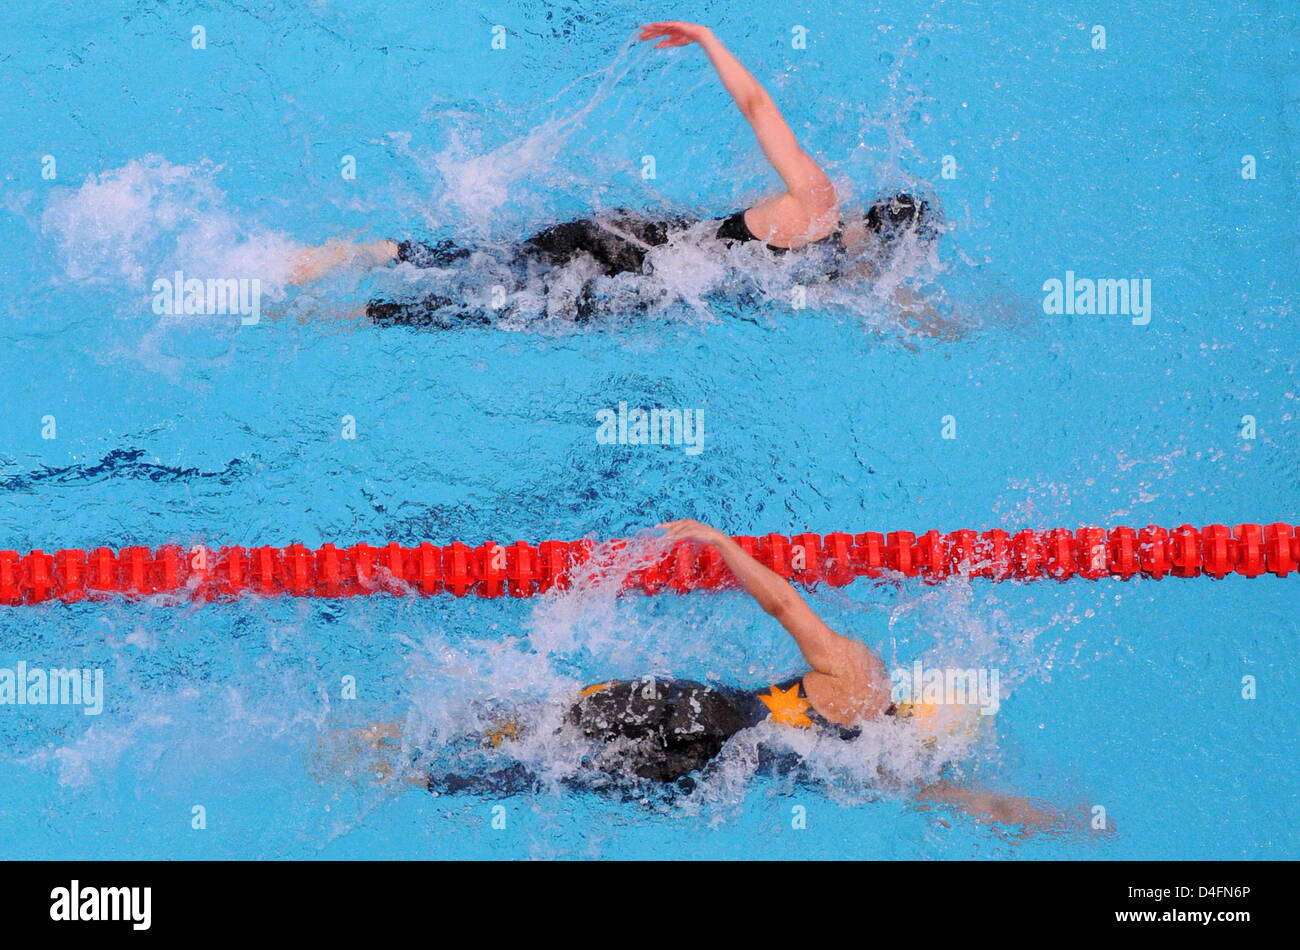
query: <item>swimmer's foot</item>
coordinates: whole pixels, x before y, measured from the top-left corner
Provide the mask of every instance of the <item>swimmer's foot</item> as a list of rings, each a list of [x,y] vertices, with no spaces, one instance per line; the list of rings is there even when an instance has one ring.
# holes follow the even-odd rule
[[[522,725],[514,720],[502,720],[493,724],[483,736],[482,745],[496,747],[507,741],[515,741],[522,737],[524,731]]]
[[[356,736],[376,748],[392,742],[400,742],[402,735],[400,724],[393,722],[384,722],[382,723],[373,723],[369,726],[355,732]]]
[[[385,784],[400,776],[404,770],[399,765],[401,754],[401,731],[399,723],[376,723],[362,729],[334,729],[322,735],[311,757],[308,770],[315,780],[321,783],[344,778],[359,784],[370,782]]]

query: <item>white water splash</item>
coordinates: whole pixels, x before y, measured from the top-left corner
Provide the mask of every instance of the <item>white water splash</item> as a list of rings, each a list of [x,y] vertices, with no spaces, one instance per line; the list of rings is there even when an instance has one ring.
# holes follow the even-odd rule
[[[171,164],[160,156],[151,155],[90,177],[80,187],[55,189],[41,220],[42,231],[57,244],[65,276],[72,281],[116,286],[142,297],[150,296],[153,279],[170,278],[178,268],[190,276],[261,279],[265,295],[282,292],[296,244],[282,233],[262,228],[228,207],[226,197],[215,182],[221,167],[205,162],[192,166]]]

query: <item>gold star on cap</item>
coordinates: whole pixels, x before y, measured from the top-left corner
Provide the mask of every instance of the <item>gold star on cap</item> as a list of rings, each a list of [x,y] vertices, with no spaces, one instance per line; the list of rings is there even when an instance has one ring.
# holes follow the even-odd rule
[[[778,723],[800,728],[811,728],[814,724],[806,711],[812,706],[807,700],[799,696],[799,683],[796,683],[787,690],[782,690],[774,684],[768,694],[759,694],[759,698],[769,710],[771,720]]]

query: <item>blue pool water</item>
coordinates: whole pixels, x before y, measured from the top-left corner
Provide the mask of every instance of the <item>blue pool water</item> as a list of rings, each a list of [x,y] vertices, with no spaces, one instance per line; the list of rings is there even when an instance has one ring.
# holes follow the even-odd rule
[[[949,340],[909,331],[885,294],[845,291],[800,310],[732,288],[698,258],[664,261],[647,310],[610,289],[612,318],[582,327],[540,306],[506,326],[431,332],[373,328],[348,317],[382,279],[352,270],[304,293],[279,288],[292,246],[414,232],[497,245],[594,209],[651,206],[712,217],[746,205],[775,183],[697,49],[660,53],[628,44],[647,7],[632,3],[373,4],[42,3],[2,27],[0,311],[0,547],[465,541],[632,536],[663,518],[695,516],[735,533],[1290,521],[1297,519],[1297,73],[1295,14],[1282,2],[1093,4],[971,2],[811,3],[774,15],[731,0],[692,7],[771,90],[802,140],[859,199],[902,185],[934,198],[948,226],[935,257],[893,270],[955,328]],[[118,602],[0,609],[0,664],[104,669],[107,705],[97,718],[67,707],[0,707],[0,854],[18,858],[451,857],[1297,858],[1296,577],[1058,584],[859,584],[810,595],[822,616],[903,666],[922,656],[1000,669],[1004,696],[996,724],[958,763],[980,783],[1072,808],[1105,807],[1115,833],[1019,836],[953,814],[919,811],[907,796],[866,782],[890,748],[806,749],[819,780],[797,785],[730,762],[718,781],[679,801],[627,802],[553,787],[521,797],[441,796],[345,774],[330,743],[348,727],[396,719],[424,746],[483,715],[478,701],[556,710],[581,682],[651,673],[763,686],[801,670],[795,646],[741,594],[614,598],[602,588],[547,601],[450,599],[282,600],[180,608]],[[163,317],[150,310],[150,283],[179,269],[263,277],[269,316],[253,327],[228,317]],[[619,404],[703,409],[705,450],[597,444],[595,412]],[[1094,278],[1151,278],[1152,320],[1043,313],[1043,283],[1068,271]],[[568,750],[531,750],[557,775]]]

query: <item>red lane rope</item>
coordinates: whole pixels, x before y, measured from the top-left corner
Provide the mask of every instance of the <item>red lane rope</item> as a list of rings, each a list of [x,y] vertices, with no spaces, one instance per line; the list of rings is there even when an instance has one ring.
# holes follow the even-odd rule
[[[330,542],[314,550],[297,543],[284,547],[146,547],[66,549],[55,553],[0,551],[0,605],[158,596],[180,600],[228,600],[251,594],[334,598],[378,593],[496,597],[528,597],[609,572],[602,559],[627,547],[628,541],[551,541],[533,545],[526,542],[405,546],[357,544],[341,549]],[[858,577],[904,576],[936,583],[953,576],[999,580],[1132,578],[1258,576],[1267,572],[1283,578],[1300,567],[1300,526],[1276,524],[1135,529],[1128,527],[1007,531],[889,532],[745,536],[734,538],[744,550],[783,577],[802,584],[846,585]],[[731,587],[735,582],[715,548],[680,541],[652,562],[631,570],[621,581],[623,590],[686,592]]]

